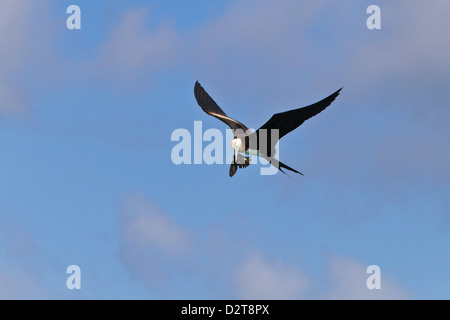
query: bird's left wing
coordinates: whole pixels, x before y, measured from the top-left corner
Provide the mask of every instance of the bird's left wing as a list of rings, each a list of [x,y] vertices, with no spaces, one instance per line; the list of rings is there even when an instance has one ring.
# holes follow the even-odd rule
[[[200,107],[208,114],[217,118],[228,125],[231,129],[236,130],[240,129],[244,132],[247,132],[249,129],[245,125],[238,121],[227,116],[224,112],[197,81],[194,88],[194,94],[197,101]]]

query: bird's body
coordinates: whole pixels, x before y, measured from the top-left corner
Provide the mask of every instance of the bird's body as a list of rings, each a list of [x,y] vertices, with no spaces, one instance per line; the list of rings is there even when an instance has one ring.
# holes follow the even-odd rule
[[[262,157],[282,172],[285,173],[282,169],[286,169],[302,175],[303,174],[292,168],[284,164],[275,158],[276,151],[275,147],[279,140],[285,135],[298,127],[305,121],[321,112],[331,104],[339,94],[342,88],[337,91],[328,97],[312,105],[305,107],[281,113],[275,114],[260,128],[252,133],[245,125],[238,121],[227,116],[222,110],[197,81],[194,88],[194,95],[199,105],[206,113],[215,117],[225,123],[232,129],[234,136],[231,145],[235,151],[235,155],[230,167],[230,178],[235,174],[238,168],[246,168],[250,163],[250,157],[245,157],[238,154],[241,153]]]

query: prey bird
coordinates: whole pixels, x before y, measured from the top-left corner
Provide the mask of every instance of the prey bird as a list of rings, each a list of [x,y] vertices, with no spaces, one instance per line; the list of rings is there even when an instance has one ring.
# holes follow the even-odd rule
[[[233,130],[234,138],[231,142],[231,146],[235,151],[235,155],[231,164],[229,174],[231,178],[236,172],[238,168],[247,168],[250,164],[250,157],[246,157],[239,153],[263,157],[272,165],[285,174],[283,168],[302,175],[302,173],[284,164],[275,158],[275,147],[279,139],[300,126],[303,122],[316,115],[328,107],[336,98],[340,93],[342,88],[337,91],[326,98],[309,106],[275,114],[261,127],[253,133],[242,123],[226,115],[224,112],[197,81],[194,87],[194,95],[200,107],[208,114],[217,118],[229,126]]]

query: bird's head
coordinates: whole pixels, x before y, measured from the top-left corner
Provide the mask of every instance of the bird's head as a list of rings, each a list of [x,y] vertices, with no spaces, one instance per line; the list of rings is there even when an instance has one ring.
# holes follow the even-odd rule
[[[239,151],[240,147],[241,147],[242,143],[241,139],[237,138],[235,138],[231,141],[231,145],[234,150]]]

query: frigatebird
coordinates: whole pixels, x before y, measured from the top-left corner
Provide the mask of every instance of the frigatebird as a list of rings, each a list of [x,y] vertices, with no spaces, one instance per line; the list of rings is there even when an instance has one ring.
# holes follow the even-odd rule
[[[285,174],[287,173],[281,169],[286,169],[301,175],[304,175],[296,170],[282,163],[274,157],[276,152],[275,147],[279,139],[300,126],[303,122],[316,115],[328,107],[336,98],[340,93],[342,88],[321,101],[308,106],[280,113],[275,114],[262,126],[253,133],[242,123],[226,115],[224,112],[197,81],[194,87],[194,95],[200,107],[208,114],[217,118],[228,125],[233,130],[234,138],[231,142],[231,146],[235,151],[235,155],[231,164],[229,174],[231,178],[236,172],[238,168],[247,168],[250,164],[250,157],[245,157],[238,153],[260,156],[264,158],[272,165]]]

